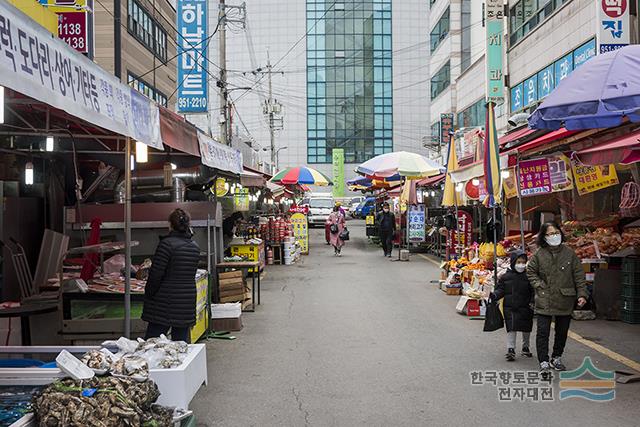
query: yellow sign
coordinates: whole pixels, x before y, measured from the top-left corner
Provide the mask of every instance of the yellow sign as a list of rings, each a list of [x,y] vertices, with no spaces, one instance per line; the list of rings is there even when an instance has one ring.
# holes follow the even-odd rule
[[[305,254],[309,254],[309,247],[308,228],[307,215],[300,213],[294,213],[291,217],[291,222],[293,229],[293,233],[296,240],[299,244],[301,249],[301,253]]]
[[[196,287],[197,291],[196,298],[196,323],[190,328],[190,334],[191,342],[195,342],[204,334],[208,327],[207,304],[208,280],[208,276],[206,274],[196,278]]]
[[[375,223],[375,219],[374,215],[368,215],[366,218],[366,225],[374,225]]]
[[[228,184],[224,178],[217,178],[215,188],[217,198],[218,197],[222,197],[227,195],[229,190],[229,188]]]
[[[10,3],[27,15],[56,37],[58,34],[58,18],[56,14],[46,8],[36,0],[27,1],[23,0],[9,0]]]
[[[509,177],[503,179],[503,187],[505,194],[505,198],[510,199],[518,196],[517,186],[515,168],[509,168]]]
[[[616,171],[614,165],[598,166],[590,166],[584,165],[574,160],[572,162],[572,168],[576,187],[579,195],[583,195],[603,189],[607,187],[615,185],[619,183]]]

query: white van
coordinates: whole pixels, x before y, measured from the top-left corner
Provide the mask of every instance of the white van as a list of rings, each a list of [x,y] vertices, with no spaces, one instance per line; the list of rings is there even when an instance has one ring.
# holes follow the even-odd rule
[[[309,210],[308,215],[308,220],[309,226],[324,226],[335,205],[334,197],[330,194],[317,193],[315,194],[310,194],[304,198],[302,204],[308,206]]]

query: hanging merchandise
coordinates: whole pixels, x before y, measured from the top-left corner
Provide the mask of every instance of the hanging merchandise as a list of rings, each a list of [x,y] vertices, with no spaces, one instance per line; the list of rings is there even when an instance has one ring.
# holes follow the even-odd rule
[[[582,164],[577,159],[572,159],[572,168],[575,180],[576,187],[580,196],[593,192],[615,185],[619,183],[618,177],[614,165],[596,166],[590,166]]]
[[[624,185],[621,193],[620,212],[621,216],[626,217],[633,217],[640,216],[640,187],[637,183],[633,182],[629,182]]]

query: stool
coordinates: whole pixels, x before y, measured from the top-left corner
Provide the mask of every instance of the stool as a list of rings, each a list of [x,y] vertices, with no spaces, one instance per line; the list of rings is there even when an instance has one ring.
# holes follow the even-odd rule
[[[283,256],[282,245],[280,244],[273,244],[268,246],[272,249],[273,255],[273,260],[274,264],[283,264]]]

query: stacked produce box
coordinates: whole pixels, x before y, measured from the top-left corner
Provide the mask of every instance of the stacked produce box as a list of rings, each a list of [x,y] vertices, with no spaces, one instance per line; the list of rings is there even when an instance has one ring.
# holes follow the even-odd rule
[[[623,260],[622,306],[621,315],[623,321],[627,323],[640,324],[640,258],[636,258],[628,257]]]

